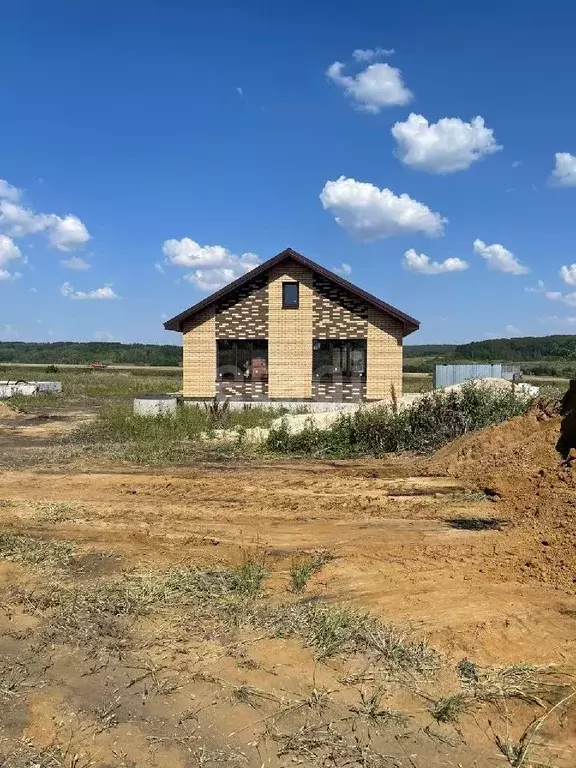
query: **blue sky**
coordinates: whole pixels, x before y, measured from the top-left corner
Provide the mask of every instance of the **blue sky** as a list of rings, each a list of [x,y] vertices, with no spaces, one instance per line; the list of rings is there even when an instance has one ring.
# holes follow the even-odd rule
[[[178,335],[163,331],[162,321],[194,303],[218,284],[289,246],[330,268],[342,269],[352,281],[421,320],[422,328],[409,343],[450,342],[498,336],[573,332],[576,327],[576,250],[573,246],[576,194],[575,10],[565,3],[497,3],[413,2],[405,6],[366,0],[283,4],[260,1],[201,3],[179,0],[82,3],[60,0],[4,1],[0,29],[1,98],[0,197],[0,338],[31,340],[117,340],[179,343]]]

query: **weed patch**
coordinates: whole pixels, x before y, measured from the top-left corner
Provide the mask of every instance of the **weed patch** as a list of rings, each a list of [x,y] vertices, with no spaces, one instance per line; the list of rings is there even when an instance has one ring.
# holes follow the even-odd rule
[[[421,452],[432,451],[468,432],[486,427],[525,413],[531,404],[531,400],[510,390],[493,390],[469,384],[458,391],[429,393],[410,407],[398,410],[393,405],[361,409],[352,414],[344,414],[328,429],[322,430],[309,423],[303,431],[297,434],[291,433],[286,422],[270,432],[267,442],[268,449],[274,452],[322,457],[346,458],[364,455],[380,456],[387,453],[412,450]]]
[[[56,541],[47,541],[20,534],[6,532],[0,534],[0,556],[8,560],[38,565],[46,565],[61,568],[68,568],[74,563],[74,546],[68,542]]]

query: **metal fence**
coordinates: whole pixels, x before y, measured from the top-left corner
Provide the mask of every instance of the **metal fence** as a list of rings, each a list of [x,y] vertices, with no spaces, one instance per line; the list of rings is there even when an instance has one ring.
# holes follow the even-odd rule
[[[485,378],[502,378],[510,381],[521,375],[521,370],[519,366],[497,363],[499,364],[468,364],[436,365],[434,373],[434,388],[438,389],[453,385],[462,383],[467,380]]]

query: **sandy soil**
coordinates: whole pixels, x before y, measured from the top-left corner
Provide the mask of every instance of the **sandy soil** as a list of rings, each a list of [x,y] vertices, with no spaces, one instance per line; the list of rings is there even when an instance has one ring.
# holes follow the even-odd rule
[[[576,747],[576,708],[569,702],[544,720],[522,761],[497,746],[498,738],[518,747],[524,728],[572,691],[572,667],[576,654],[576,576],[571,553],[564,551],[573,533],[572,475],[553,452],[559,423],[530,417],[488,432],[488,437],[467,436],[427,461],[412,457],[380,461],[316,462],[267,461],[146,471],[86,468],[80,471],[11,470],[0,474],[0,531],[74,543],[78,568],[60,572],[42,564],[0,561],[0,582],[4,609],[0,616],[0,722],[13,756],[0,765],[86,766],[350,765],[411,767],[528,765],[573,766]],[[441,673],[398,677],[353,657],[317,661],[314,649],[294,639],[276,639],[251,626],[220,634],[199,628],[184,610],[152,612],[131,622],[121,614],[92,647],[69,636],[46,636],[55,613],[30,607],[34,601],[21,595],[42,593],[52,581],[66,586],[111,580],[128,573],[194,565],[210,569],[240,565],[248,556],[264,563],[271,573],[264,586],[269,601],[294,600],[289,588],[291,565],[321,551],[330,555],[310,581],[305,599],[342,603],[397,625],[410,637],[425,639],[445,657]],[[440,723],[429,712],[434,701],[462,690],[454,668],[464,658],[483,668],[557,664],[566,678],[549,699],[480,702],[454,722]],[[312,728],[343,732],[348,747],[291,747],[289,737]],[[384,707],[404,713],[406,719],[367,719],[355,710],[376,690]],[[18,440],[36,440],[40,424],[18,424]],[[125,651],[111,650],[111,637],[127,637]],[[0,433],[0,450],[14,444],[15,434]],[[48,438],[58,433],[58,425],[50,421]],[[562,511],[551,518],[551,499]],[[10,684],[21,668],[22,683]],[[478,488],[489,488],[489,498],[477,493]],[[317,703],[319,690],[329,703]],[[354,673],[356,684],[342,683]]]

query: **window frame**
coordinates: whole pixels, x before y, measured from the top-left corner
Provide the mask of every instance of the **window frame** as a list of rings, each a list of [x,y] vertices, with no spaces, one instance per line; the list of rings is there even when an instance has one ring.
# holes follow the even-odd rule
[[[341,381],[345,382],[356,381],[366,381],[367,377],[367,340],[355,338],[353,339],[313,339],[312,358],[312,371],[313,379],[320,382]],[[334,361],[334,350],[335,346],[339,351],[341,361],[344,355],[345,365],[338,371],[332,371],[332,373],[319,373],[318,369],[323,367],[317,365],[316,358],[316,353],[321,351],[321,347],[315,348],[317,344],[327,346],[329,359]],[[363,352],[363,371],[360,373],[352,371],[352,352],[360,348]]]
[[[259,339],[216,339],[216,376],[218,381],[253,382],[268,382],[268,352],[269,350],[268,339]],[[263,358],[265,362],[265,374],[260,376],[253,376],[254,345],[265,346]],[[220,345],[223,342],[232,345],[234,361],[234,363],[223,365],[220,364],[220,356],[222,351],[230,351],[228,350],[221,350]],[[243,375],[240,367],[238,363],[239,355],[238,345],[250,345],[240,353],[243,358],[248,354],[250,372],[248,376]],[[235,368],[232,378],[222,375],[221,368]],[[262,355],[256,355],[257,358],[262,358]]]
[[[299,303],[300,293],[299,289],[300,285],[298,281],[282,281],[282,309],[299,309]],[[285,288],[288,286],[296,286],[296,302],[291,304],[286,303],[285,294]]]

